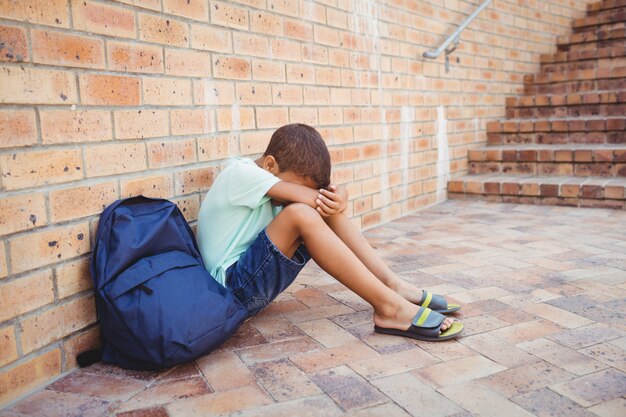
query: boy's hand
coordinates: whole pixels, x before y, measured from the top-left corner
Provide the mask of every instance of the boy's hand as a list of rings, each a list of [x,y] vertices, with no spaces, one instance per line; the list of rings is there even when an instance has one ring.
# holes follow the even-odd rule
[[[332,184],[326,189],[321,189],[316,201],[317,207],[316,209],[322,217],[328,217],[342,212],[346,210],[349,197],[347,188],[344,186],[336,186]]]

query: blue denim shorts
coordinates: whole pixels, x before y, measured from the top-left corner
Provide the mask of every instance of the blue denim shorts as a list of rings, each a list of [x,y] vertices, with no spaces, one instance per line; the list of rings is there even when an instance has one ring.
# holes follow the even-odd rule
[[[249,316],[255,315],[269,304],[294,281],[300,271],[311,258],[304,245],[300,245],[291,259],[285,256],[272,242],[264,229],[259,234],[252,244],[235,264],[231,265],[226,272],[226,287],[247,307]]]

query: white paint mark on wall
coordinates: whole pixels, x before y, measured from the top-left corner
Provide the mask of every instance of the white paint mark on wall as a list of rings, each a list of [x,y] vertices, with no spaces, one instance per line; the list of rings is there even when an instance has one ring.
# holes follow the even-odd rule
[[[446,197],[447,184],[450,177],[450,167],[449,148],[447,132],[447,121],[445,115],[445,109],[443,105],[440,105],[437,109],[437,148],[438,154],[436,167],[437,175],[437,184],[436,199],[437,203],[445,201]]]
[[[406,199],[408,195],[409,171],[409,155],[410,151],[411,129],[412,123],[414,120],[414,109],[410,106],[402,106],[401,110],[400,143],[401,150],[400,159],[402,174],[403,198]]]

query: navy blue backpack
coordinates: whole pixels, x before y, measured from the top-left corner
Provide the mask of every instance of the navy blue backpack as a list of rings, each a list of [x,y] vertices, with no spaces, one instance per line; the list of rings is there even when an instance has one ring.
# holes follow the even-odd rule
[[[194,359],[213,350],[234,333],[247,317],[246,309],[228,290],[215,281],[205,269],[192,231],[177,206],[170,201],[140,196],[117,201],[105,209],[100,218],[90,269],[96,292],[96,308],[102,331],[102,360],[129,369],[157,370]]]

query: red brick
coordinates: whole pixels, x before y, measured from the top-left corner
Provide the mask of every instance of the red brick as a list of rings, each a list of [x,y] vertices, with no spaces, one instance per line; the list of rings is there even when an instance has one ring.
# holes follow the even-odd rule
[[[0,352],[2,352],[2,355],[0,355],[0,367],[10,363],[14,361],[18,358],[16,335],[15,334],[15,327],[12,325],[0,328]]]
[[[181,47],[188,46],[189,42],[189,27],[187,23],[169,18],[144,14],[139,14],[139,38],[145,41],[168,45]]]
[[[288,83],[301,84],[315,84],[315,71],[314,67],[306,65],[297,65],[287,64],[287,77]]]
[[[88,177],[94,177],[140,171],[147,169],[147,161],[145,145],[142,143],[124,143],[122,144],[113,144],[96,146],[92,146],[85,149],[85,157],[86,165],[85,170]]]
[[[249,155],[253,154],[262,153],[266,149],[269,139],[267,132],[259,131],[254,131],[250,132],[245,132],[240,135],[240,150],[242,155]]]
[[[272,97],[271,94],[271,88],[269,84],[251,83],[241,83],[236,85],[236,94],[239,104],[244,105],[267,105],[271,104]]]
[[[9,240],[10,257],[13,273],[21,272],[69,259],[86,253],[90,249],[88,223],[84,223],[69,226],[29,233]]]
[[[4,187],[9,190],[59,183],[80,179],[83,177],[82,157],[80,149],[61,149],[56,150],[25,152],[18,152],[0,155],[0,165],[2,172],[2,179]]]
[[[153,105],[169,106],[176,105],[188,105],[192,104],[191,81],[187,79],[150,78],[143,78],[143,98],[144,104]]]
[[[324,26],[318,25],[314,25],[314,38],[315,42],[324,45],[335,47],[339,47],[340,45],[339,33],[336,29]]]
[[[330,104],[330,90],[326,87],[309,86],[305,86],[303,91],[304,93],[304,101],[307,105],[311,104],[316,105],[326,105]]]
[[[94,287],[89,270],[89,257],[64,264],[57,267],[55,272],[56,278],[56,283],[59,299],[62,299],[86,290]]]
[[[194,77],[211,77],[211,55],[207,52],[182,50],[166,48],[165,55],[165,70],[167,74],[172,75]]]
[[[52,277],[52,273],[49,269],[41,272],[35,273],[4,284],[0,288],[0,321],[5,321],[11,318],[16,317],[54,301],[54,294]]]
[[[250,62],[246,59],[234,57],[217,56],[213,56],[213,74],[215,78],[240,79],[251,79],[251,67]]]
[[[298,42],[285,39],[281,38],[274,38],[270,40],[270,50],[272,58],[282,60],[299,62],[301,58],[300,46]]]
[[[140,178],[122,181],[121,185],[120,198],[126,198],[141,195],[157,198],[171,198],[173,189],[171,177],[168,175],[161,175],[159,176],[144,177]]]
[[[255,127],[255,116],[253,108],[242,107],[236,106],[238,107],[224,108],[220,108],[216,109],[218,131],[229,131],[234,130],[236,131],[254,129]]]
[[[37,143],[37,131],[35,114],[34,110],[0,110],[0,148],[26,146]]]
[[[316,79],[318,85],[324,85],[341,86],[341,73],[339,69],[333,68],[318,68],[316,71]]]
[[[293,107],[289,109],[290,115],[290,123],[302,123],[310,125],[315,126],[319,124],[317,109],[312,107]]]
[[[33,62],[37,63],[77,67],[94,68],[104,68],[104,44],[103,40],[82,36],[68,35],[63,33],[43,30],[32,30],[31,33],[33,58]]]
[[[132,38],[136,38],[135,16],[134,12],[128,9],[115,5],[99,3],[88,0],[71,0],[73,24],[74,29],[82,31],[103,34],[109,36]]]
[[[107,52],[109,68],[116,71],[147,73],[163,73],[163,57],[162,48],[158,46],[115,41],[109,41],[107,44]]]
[[[592,150],[578,150],[574,151],[574,160],[577,162],[592,162],[593,158],[593,154]]]
[[[106,207],[117,199],[117,184],[114,182],[108,182],[93,185],[68,188],[51,191],[49,195],[51,222],[58,222],[75,219],[101,213]]]
[[[163,0],[163,6],[164,12],[201,21],[208,21],[208,17],[209,17],[207,1],[203,0]]]
[[[283,20],[281,17],[271,14],[259,11],[255,11],[251,13],[250,31],[254,32],[274,36],[283,36]]]
[[[192,222],[197,220],[200,207],[200,196],[196,194],[193,194],[183,198],[176,198],[172,200],[178,207],[184,216],[187,222]]]
[[[606,130],[615,131],[622,131],[626,130],[626,119],[621,118],[623,119],[607,119],[606,122]]]
[[[47,352],[18,364],[0,375],[0,403],[6,404],[20,396],[38,387],[61,373],[61,350],[57,348]]]
[[[122,106],[135,105],[140,104],[140,87],[139,78],[134,77],[103,75],[87,74],[79,74],[79,80],[81,99],[82,103],[88,105]]]
[[[233,35],[233,41],[234,51],[236,55],[246,55],[260,57],[269,57],[269,42],[267,38],[262,36],[258,36],[253,34],[235,32]]]
[[[204,79],[199,81],[194,81],[194,103],[197,105],[231,105],[235,103],[235,90],[233,82],[225,81],[216,81],[208,79]]]
[[[321,46],[313,44],[305,44],[302,48],[302,53],[303,61],[317,64],[326,65],[328,64],[328,48]]]
[[[176,173],[175,176],[175,191],[176,195],[183,195],[195,192],[208,190],[212,184],[214,179],[217,174],[216,168],[211,167],[209,168],[193,169]]]
[[[279,62],[275,62],[271,60],[266,60],[252,59],[252,75],[254,80],[285,83],[286,80],[285,65]]]
[[[40,110],[40,117],[42,141],[46,144],[54,144],[78,142],[88,142],[108,140],[112,139],[112,132],[110,112],[98,110],[94,111],[52,110]]]
[[[257,122],[257,126],[259,129],[276,128],[285,125],[289,123],[289,117],[287,108],[259,108],[256,110]]]
[[[0,85],[2,85],[2,89],[0,89],[0,103],[6,104],[10,103],[23,104],[72,104],[77,102],[76,86],[74,74],[67,71],[63,71],[21,67],[0,67]]]
[[[561,197],[568,198],[576,198],[579,196],[580,190],[580,186],[576,184],[563,184],[561,187]]]
[[[115,128],[115,135],[117,139],[129,139],[155,137],[165,136],[169,134],[168,119],[168,112],[164,110],[149,110],[118,111],[114,112]]]
[[[23,28],[0,25],[0,61],[17,62],[29,61],[28,42],[26,32]]]
[[[283,28],[284,35],[285,37],[307,42],[311,41],[313,37],[313,28],[311,24],[301,20],[291,19],[284,19]]]
[[[514,183],[508,183],[504,182],[506,183],[502,183],[502,194],[507,195],[514,195],[516,196],[520,194],[521,187],[520,184]]]
[[[273,12],[294,17],[298,16],[299,12],[299,2],[295,0],[268,0],[268,9],[273,11]]]
[[[191,48],[223,53],[232,53],[232,35],[230,31],[211,26],[191,24]]]
[[[188,164],[196,161],[196,143],[194,139],[176,139],[172,140],[152,142],[148,144],[148,160],[150,168],[156,168]]]
[[[220,136],[215,136],[203,138],[198,138],[198,143],[199,153],[198,157],[200,161],[210,161],[224,159],[228,157],[238,155],[238,138],[230,135],[218,135]],[[254,114],[252,114],[250,119],[254,122]]]
[[[47,224],[47,218],[45,196],[40,193],[35,193],[31,194],[24,194],[8,197],[4,197],[0,201],[0,235],[5,235],[42,226]]]
[[[0,16],[8,19],[61,27],[69,27],[69,13],[67,0],[52,0],[44,2],[40,0],[0,0]]]
[[[211,1],[210,4],[211,24],[237,29],[247,30],[249,22],[248,11],[242,8],[231,5],[229,3],[217,1]]]
[[[610,199],[623,200],[625,197],[626,188],[624,186],[620,185],[612,185],[608,184],[610,185],[605,185],[604,190],[604,198]]]
[[[91,350],[101,348],[101,332],[99,327],[93,327],[90,329],[79,332],[75,335],[63,339],[63,349],[65,364],[65,369],[72,369],[78,367],[76,358],[78,354]]]
[[[182,135],[203,134],[213,132],[214,116],[211,110],[199,108],[201,109],[186,110],[174,110],[170,112],[172,135]]]
[[[343,114],[341,108],[333,107],[321,107],[318,112],[319,114],[319,123],[322,125],[339,125],[343,123]]]
[[[25,319],[20,323],[21,333],[20,337],[24,353],[28,353],[43,346],[58,340],[75,331],[79,330],[96,321],[95,308],[95,301],[93,296],[78,299],[46,311],[39,315],[33,316]]]

